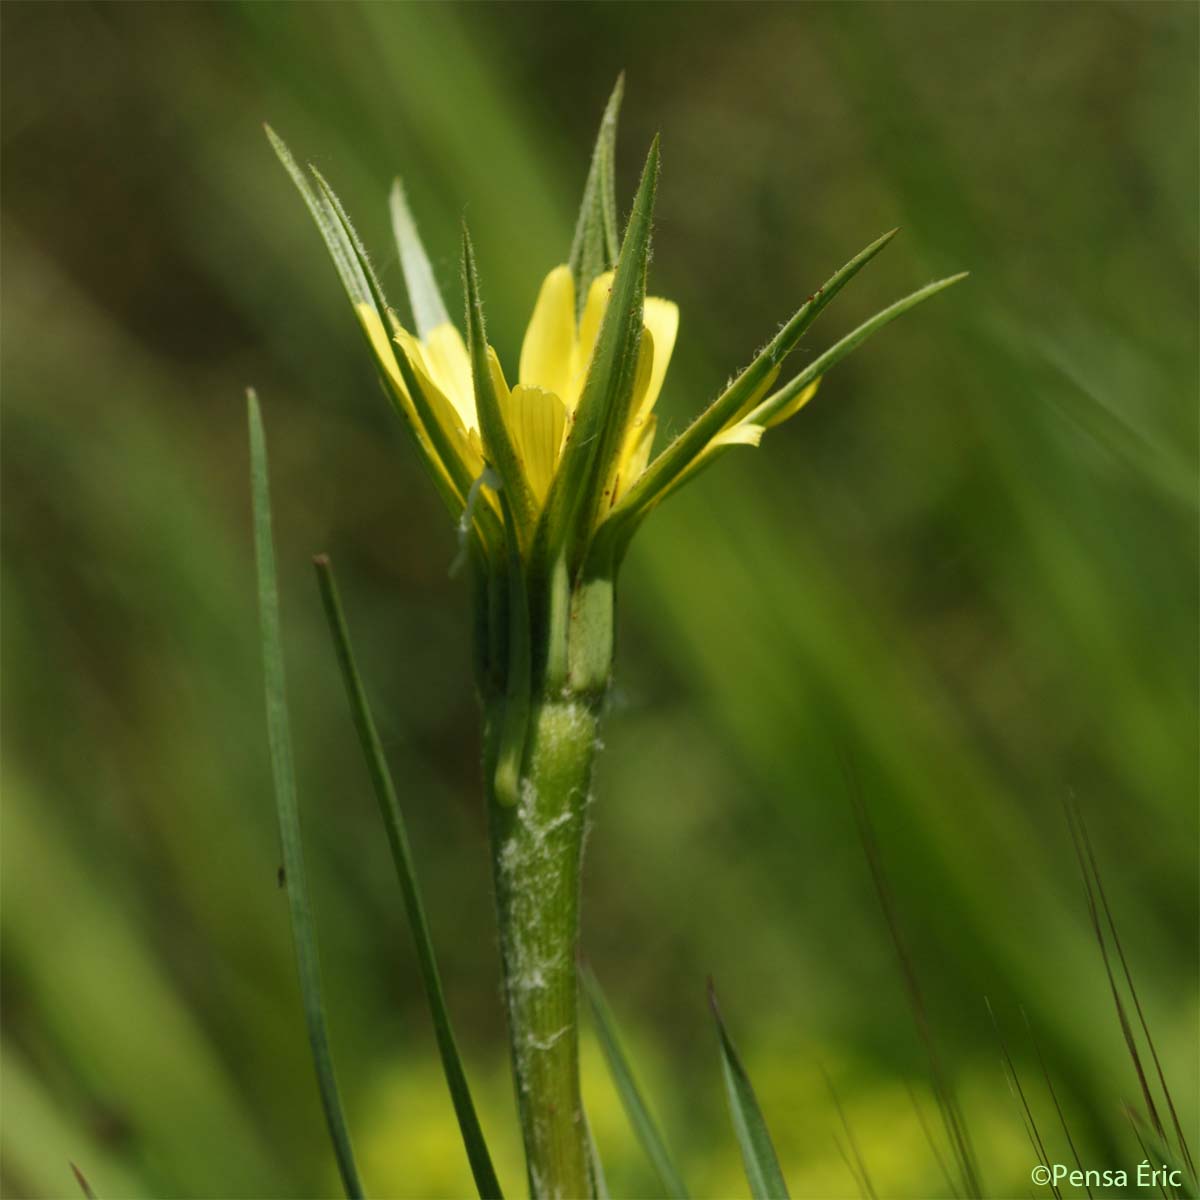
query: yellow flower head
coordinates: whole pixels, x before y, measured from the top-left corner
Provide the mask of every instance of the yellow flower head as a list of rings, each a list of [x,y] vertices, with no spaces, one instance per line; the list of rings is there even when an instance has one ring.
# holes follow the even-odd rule
[[[556,589],[590,579],[612,579],[634,530],[656,505],[730,447],[759,445],[765,431],[796,414],[813,395],[823,374],[878,329],[962,276],[929,284],[869,319],[778,387],[780,369],[807,329],[846,283],[890,241],[894,230],[867,246],[817,289],[716,399],[652,460],[656,423],[654,411],[675,344],[679,317],[675,304],[645,293],[658,164],[657,138],[650,150],[623,239],[618,239],[612,162],[619,84],[603,120],[568,263],[551,269],[541,285],[521,350],[515,387],[510,385],[495,351],[487,341],[473,251],[464,230],[463,261],[467,303],[464,333],[451,321],[398,182],[392,194],[392,217],[416,332],[405,329],[388,302],[344,210],[318,170],[305,175],[278,137],[268,134],[320,228],[369,342],[387,389],[439,491],[490,576],[511,560],[527,562],[537,587],[553,575]],[[546,602],[556,621],[561,604]]]
[[[555,266],[542,283],[521,349],[517,386],[510,388],[494,350],[488,346],[492,377],[506,428],[521,465],[530,492],[539,508],[545,501],[577,408],[611,290],[614,272],[604,272],[591,283],[581,315],[577,319],[574,277],[568,265]],[[451,322],[442,322],[418,339],[391,314],[393,338],[444,436],[472,481],[483,473],[485,457],[469,355],[463,337]],[[657,423],[652,411],[661,391],[678,330],[679,308],[671,301],[649,296],[643,306],[643,328],[629,420],[600,514],[602,518],[646,469]],[[394,390],[411,403],[412,398],[373,305],[360,304],[357,311]]]

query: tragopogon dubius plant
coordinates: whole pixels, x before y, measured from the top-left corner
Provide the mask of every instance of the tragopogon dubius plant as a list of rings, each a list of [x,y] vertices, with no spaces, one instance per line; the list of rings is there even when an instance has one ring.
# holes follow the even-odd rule
[[[658,140],[651,145],[623,235],[619,236],[613,165],[620,82],[602,120],[570,253],[544,277],[513,375],[489,343],[471,238],[463,227],[462,268],[466,302],[461,327],[450,318],[398,180],[390,197],[393,222],[414,327],[408,327],[390,303],[340,202],[318,170],[303,171],[274,132],[268,135],[324,236],[386,393],[460,534],[474,598],[476,678],[484,724],[484,777],[513,1067],[531,1191],[536,1197],[594,1195],[603,1187],[582,1111],[579,1080],[577,947],[582,849],[598,728],[613,669],[615,581],[634,534],[657,505],[731,448],[758,446],[765,433],[802,410],[825,374],[874,332],[962,277],[935,281],[883,310],[781,382],[782,367],[812,323],[848,281],[891,240],[891,232],[872,242],[816,290],[715,400],[656,454],[656,405],[675,345],[680,313],[674,302],[648,294],[647,275],[659,165]],[[266,494],[265,453],[256,403],[251,404],[269,707],[290,900],[310,1029],[322,1091],[347,1191],[361,1192],[329,1060],[291,778]],[[499,1191],[454,1043],[398,806],[352,655],[328,560],[318,559],[321,590],[418,942],[420,964],[456,1109],[481,1195]],[[769,1192],[778,1173],[744,1074],[722,1030],[727,1084],[748,1167]],[[658,1163],[668,1191],[681,1191],[674,1168]]]

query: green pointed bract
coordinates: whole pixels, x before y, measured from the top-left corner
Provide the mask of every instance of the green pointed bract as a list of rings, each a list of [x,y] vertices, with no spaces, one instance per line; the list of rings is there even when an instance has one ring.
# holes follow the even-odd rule
[[[620,502],[609,519],[618,525],[648,508],[726,426],[741,415],[747,402],[752,400],[770,374],[796,346],[803,335],[833,298],[852,277],[887,245],[897,231],[893,230],[879,237],[843,266],[805,302],[751,363],[651,464],[639,480]]]
[[[476,407],[486,459],[500,478],[517,543],[523,549],[527,546],[533,530],[534,506],[520,460],[513,445],[502,413],[490,362],[473,248],[468,230],[463,224],[463,269],[466,306],[467,344],[471,365]]]
[[[368,296],[382,319],[389,307],[380,282],[369,259],[366,249],[342,203],[318,168],[310,163],[309,169],[316,182],[329,211],[339,223],[345,240],[349,245],[368,288]]]
[[[967,272],[929,283],[876,314],[826,351],[783,387],[759,403],[745,418],[745,423],[767,426],[799,393],[848,355],[874,333],[919,304],[967,277]]]
[[[383,329],[387,330],[387,305],[380,286],[361,243],[340,201],[319,172],[311,168],[317,187],[304,173],[286,145],[268,124],[264,128],[277,156],[300,193],[324,241],[352,304],[367,306],[379,320]],[[359,327],[376,363],[382,387],[415,443],[420,458],[448,509],[454,516],[461,512],[462,502],[442,460],[434,449],[426,428],[406,410],[401,397],[397,396],[391,381],[375,358],[370,337],[360,320]]]
[[[758,435],[789,417],[788,407],[804,390],[820,378],[870,336],[910,309],[965,278],[968,272],[929,284],[881,311],[839,341],[781,388],[762,398],[762,389],[736,421],[726,427],[726,432],[742,430],[757,431]],[[618,557],[641,521],[659,503],[735,446],[755,441],[743,442],[730,438],[707,448],[687,463],[681,471],[641,502],[640,507],[620,515],[619,519],[603,527],[596,539],[596,554],[612,543]]]
[[[433,329],[451,322],[434,276],[431,264],[411,214],[401,180],[396,177],[390,195],[390,213],[410,306],[419,338],[425,339]]]
[[[615,144],[619,111],[623,93],[624,77],[623,72],[617,80],[603,114],[584,191],[568,262],[575,282],[577,317],[582,311],[591,282],[598,276],[614,266],[618,253],[617,215],[615,193]]]
[[[659,161],[657,136],[650,148],[621,249],[607,307],[572,424],[546,504],[544,517],[551,560],[565,552],[573,570],[589,539],[610,471],[626,427],[642,335],[646,272]]]
[[[347,238],[335,213],[331,212],[325,200],[317,193],[286,145],[269,125],[263,126],[277,156],[303,198],[324,240],[352,303],[372,302],[368,283],[358,263],[354,248]]]

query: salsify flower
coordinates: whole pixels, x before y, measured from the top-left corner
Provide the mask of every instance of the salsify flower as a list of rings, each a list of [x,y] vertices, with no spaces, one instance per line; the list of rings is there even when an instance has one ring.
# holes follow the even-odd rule
[[[410,329],[393,309],[340,202],[316,168],[304,173],[275,134],[267,132],[320,229],[357,315],[382,383],[459,529],[474,580],[477,674],[484,715],[484,759],[507,1007],[531,1189],[535,1195],[591,1195],[593,1190],[579,1096],[575,971],[580,863],[597,729],[612,670],[615,580],[634,532],[662,500],[733,446],[758,446],[765,432],[796,414],[811,399],[823,375],[872,333],[962,276],[934,282],[875,315],[781,383],[783,363],[834,296],[894,235],[878,238],[829,277],[692,422],[655,454],[658,401],[676,342],[680,314],[674,302],[647,295],[647,268],[660,154],[654,139],[622,238],[618,239],[613,163],[619,84],[605,111],[568,260],[544,276],[516,366],[506,369],[487,339],[472,243],[464,227],[462,253],[465,312],[461,329],[451,320],[399,183],[392,191],[391,212],[413,323]]]
[[[544,505],[577,409],[599,331],[609,302],[615,272],[606,271],[591,281],[581,313],[577,313],[574,277],[568,264],[553,267],[542,283],[521,349],[517,384],[510,388],[495,350],[488,345],[488,363],[502,419],[536,511]],[[460,472],[473,479],[483,478],[485,455],[467,347],[457,327],[440,312],[436,324],[419,337],[406,329],[389,309],[393,349],[374,306],[361,302],[356,307],[380,366],[402,404],[413,405],[406,378],[414,381]],[[677,304],[657,297],[644,299],[643,323],[628,423],[603,494],[599,517],[601,521],[643,472],[649,460],[656,424],[653,408],[663,386],[680,322]],[[398,355],[405,358],[408,370],[400,369]]]

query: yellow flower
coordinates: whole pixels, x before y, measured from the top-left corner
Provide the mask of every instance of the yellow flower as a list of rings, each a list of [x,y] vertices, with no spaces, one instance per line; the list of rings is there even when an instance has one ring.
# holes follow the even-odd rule
[[[267,133],[319,227],[370,344],[385,385],[445,503],[492,572],[513,557],[532,566],[531,580],[540,588],[553,573],[557,589],[589,579],[610,583],[633,534],[657,505],[733,446],[757,446],[766,431],[796,414],[812,398],[824,373],[889,322],[962,278],[961,274],[926,285],[871,317],[780,385],[781,368],[804,334],[842,287],[890,241],[896,230],[879,237],[825,281],[730,383],[651,461],[656,424],[654,412],[677,336],[678,310],[674,303],[644,294],[659,157],[657,138],[650,148],[623,239],[618,244],[611,164],[618,87],[602,124],[569,263],[553,268],[542,283],[521,351],[516,386],[510,388],[495,351],[487,342],[473,252],[464,227],[463,261],[466,295],[466,340],[450,320],[399,183],[392,190],[391,209],[403,274],[418,332],[407,331],[391,309],[346,211],[315,167],[304,173],[272,130]],[[534,595],[533,604],[560,619],[564,601]],[[576,287],[588,288],[578,305]]]
[[[489,347],[493,378],[507,431],[520,461],[531,494],[539,507],[545,502],[578,404],[608,301],[614,273],[606,272],[593,281],[577,321],[574,276],[565,264],[552,269],[543,282],[522,344],[516,387],[509,387],[494,350]],[[446,442],[461,466],[461,476],[475,481],[484,470],[484,454],[469,357],[462,335],[452,323],[439,324],[419,340],[390,313],[394,338]],[[653,409],[662,388],[678,331],[679,309],[672,301],[648,296],[643,309],[643,330],[628,426],[604,496],[601,520],[646,468],[657,424]],[[410,405],[414,402],[374,306],[358,304],[357,312],[371,339],[376,356],[397,393]],[[446,463],[452,477],[455,464]]]

